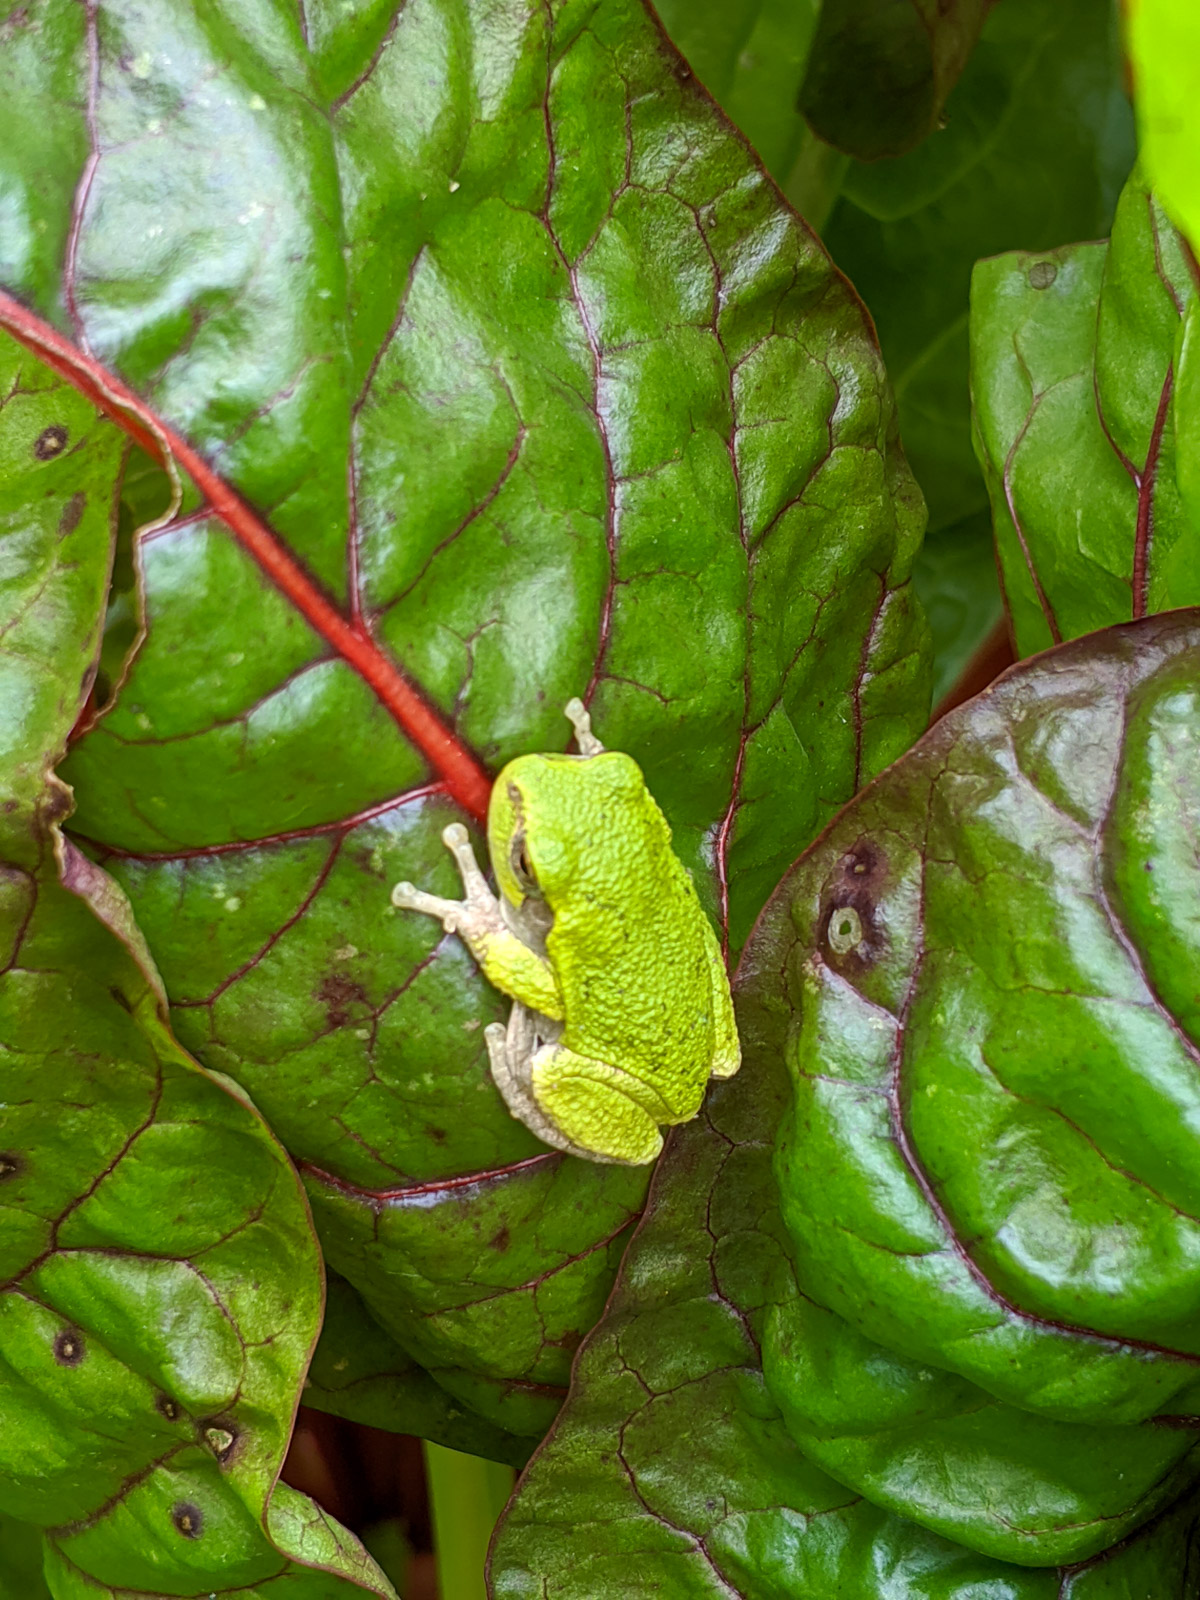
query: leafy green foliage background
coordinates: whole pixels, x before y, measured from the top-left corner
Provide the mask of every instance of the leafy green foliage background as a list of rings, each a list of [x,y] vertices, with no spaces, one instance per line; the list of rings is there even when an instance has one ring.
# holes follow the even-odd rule
[[[733,962],[787,866],[848,801],[852,806],[769,900],[738,981],[750,1060],[668,1148],[640,1226],[648,1175],[551,1155],[506,1113],[487,1076],[481,1027],[506,1009],[453,939],[389,906],[397,877],[454,890],[438,833],[460,808],[306,605],[289,601],[191,481],[172,517],[166,475],[66,383],[14,346],[0,424],[8,610],[0,669],[9,966],[1,973],[6,1083],[31,1085],[0,1139],[0,1201],[12,1221],[6,1385],[20,1411],[0,1532],[0,1583],[33,1569],[40,1534],[52,1594],[391,1591],[356,1541],[276,1480],[297,1400],[520,1464],[544,1436],[493,1550],[495,1594],[862,1594],[1183,1600],[1194,1580],[1191,1434],[1146,1424],[1163,1396],[1112,1391],[1086,1416],[949,1358],[940,1322],[906,1344],[898,1297],[881,1317],[845,1295],[850,1175],[887,1144],[881,1129],[816,1164],[797,1120],[805,1054],[862,1045],[853,998],[802,996],[803,886],[868,826],[893,841],[937,812],[951,737],[990,752],[961,792],[1017,817],[1031,772],[1086,784],[1120,741],[1079,734],[1079,682],[1142,732],[1139,797],[1118,808],[1107,852],[1165,850],[1175,874],[1125,873],[1153,998],[1132,999],[1091,947],[1062,981],[1107,1016],[1126,1003],[1189,1027],[1194,941],[1185,838],[1148,837],[1150,816],[1192,817],[1197,786],[1175,721],[1134,706],[1138,673],[1173,654],[1194,677],[1192,622],[1084,643],[909,751],[928,714],[1002,616],[987,498],[1017,652],[1196,599],[1195,259],[1137,178],[1107,231],[1134,149],[1108,0],[939,7],[901,0],[863,12],[867,31],[918,22],[920,88],[886,129],[868,92],[846,149],[915,149],[861,162],[817,138],[798,112],[849,70],[833,5],[663,0],[678,56],[641,0],[382,0],[365,6],[34,1],[1,18],[0,283],[134,389],[232,485],[362,637],[374,639],[491,770],[518,750],[565,747],[564,700],[585,692],[601,735],[639,759]],[[1116,1331],[1078,1314],[1097,1337],[1162,1339],[1140,1377],[1189,1364],[1189,1199],[1130,1158],[1153,1204],[1112,1190],[1110,1227],[1144,1241]],[[1088,848],[1056,839],[1031,862],[989,861],[958,911],[922,910],[954,951],[976,930],[997,962],[1023,972]],[[1004,1254],[1025,1205],[1044,1234],[1056,1200],[981,1185],[953,1167],[981,1261],[1028,1318],[1073,1319],[1084,1282],[1032,1284]],[[977,855],[987,827],[956,800],[932,869]],[[951,1154],[1017,1136],[972,1122],[928,1137]],[[888,1412],[865,1374],[887,1370],[918,1416]],[[896,963],[913,907],[903,897],[879,922]],[[966,1488],[1000,1473],[1008,1531]],[[1094,1205],[1062,1250],[1080,1261],[1103,1229]],[[916,1224],[897,1189],[879,1226]],[[1053,791],[1082,838],[1099,820]],[[123,1419],[96,1444],[97,1395]],[[943,1291],[932,1279],[914,1294],[918,1323]],[[1150,1306],[1170,1256],[1171,1308]],[[841,1206],[815,1246],[806,1218]],[[962,1493],[935,1487],[948,1453]]]

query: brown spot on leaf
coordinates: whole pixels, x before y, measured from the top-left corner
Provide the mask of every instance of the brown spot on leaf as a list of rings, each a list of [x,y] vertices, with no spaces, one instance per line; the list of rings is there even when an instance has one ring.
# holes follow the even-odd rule
[[[172,1509],[171,1518],[176,1529],[184,1538],[195,1539],[201,1536],[203,1528],[203,1515],[199,1507],[191,1502],[182,1501],[176,1504]]]
[[[1029,269],[1028,280],[1032,288],[1039,290],[1047,289],[1055,282],[1058,272],[1057,266],[1053,262],[1042,260],[1034,263]]]
[[[504,1252],[508,1249],[511,1237],[509,1228],[505,1224],[499,1231],[490,1242],[492,1248],[500,1252]]]
[[[823,890],[819,937],[825,957],[836,970],[852,975],[873,966],[882,956],[885,942],[878,916],[878,901],[886,883],[888,864],[886,856],[874,841],[863,835],[841,858],[827,880]]]
[[[221,1422],[213,1422],[205,1425],[203,1431],[205,1440],[219,1461],[226,1462],[231,1456],[238,1441],[237,1431]]]
[[[82,1333],[76,1328],[65,1328],[55,1338],[53,1350],[55,1360],[60,1366],[74,1367],[80,1364],[86,1352]]]
[[[165,1394],[160,1394],[155,1402],[156,1409],[166,1420],[174,1422],[182,1415],[182,1409],[176,1401]]]
[[[25,1169],[25,1160],[20,1154],[14,1151],[0,1151],[0,1182],[20,1175]]]
[[[345,1026],[350,1020],[351,1014],[349,1008],[351,1004],[369,1005],[365,988],[342,973],[333,973],[325,978],[316,992],[316,997],[326,1008],[328,1024],[332,1028]]]
[[[59,536],[64,538],[74,531],[81,519],[87,502],[87,495],[81,491],[77,491],[71,498],[63,509],[59,522]]]
[[[66,427],[56,424],[45,427],[33,443],[33,453],[36,459],[43,461],[51,460],[60,455],[67,445],[69,434]]]

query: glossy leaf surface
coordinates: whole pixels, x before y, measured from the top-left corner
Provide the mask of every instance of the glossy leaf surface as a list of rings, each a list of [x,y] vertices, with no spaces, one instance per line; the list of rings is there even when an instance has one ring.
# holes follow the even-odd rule
[[[528,1469],[492,1554],[496,1597],[670,1595],[995,1597],[1023,1600],[1106,1595],[1181,1600],[1189,1593],[1193,1507],[1171,1512],[1084,1566],[1029,1568],[969,1549],[861,1497],[807,1458],[787,1431],[796,1394],[827,1411],[871,1398],[855,1360],[865,1338],[888,1346],[864,1364],[875,1385],[876,1433],[904,1418],[903,1360],[952,1326],[954,1285],[976,1289],[1010,1243],[1051,1241],[1042,1298],[1086,1293],[1089,1262],[1099,1271],[1157,1206],[1166,1237],[1195,1225],[1174,1210],[1185,1175],[1183,1117],[1156,1104],[1155,1075],[1184,1092],[1195,1050],[1148,985],[1171,981],[1176,1017],[1196,979],[1196,863],[1186,844],[1200,792],[1190,728],[1200,679],[1200,620],[1192,613],[1075,645],[1009,676],[999,688],[950,716],[850,806],[784,880],[743,955],[735,990],[747,1059],[739,1078],[711,1095],[704,1118],[672,1135],[606,1317],[581,1349],[570,1400]],[[1057,1326],[1031,1312],[1000,1315],[994,1298],[953,1348],[959,1370],[1017,1330],[1025,1341],[992,1386],[1019,1390],[1020,1404],[956,1457],[957,1478],[943,1472],[931,1378],[942,1384],[941,1413],[969,1416],[969,1383],[954,1392],[944,1343],[913,1409],[927,1423],[925,1480],[946,1528],[973,1489],[1004,1514],[1001,1457],[1028,1472],[1022,1518],[1068,1513],[1064,1440],[1081,1435],[1109,1471],[1092,1489],[1091,1524],[1125,1493],[1121,1474],[1155,1449],[1165,1479],[1194,1444],[1191,1431],[1108,1426],[1136,1388],[1193,1383],[1197,1358],[1154,1353],[1145,1337],[1158,1302],[1200,1292],[1200,1274],[1178,1291],[1164,1251],[1125,1292],[1126,1338]],[[825,1299],[853,1325],[823,1348],[814,1332],[786,1393],[771,1306],[789,1295],[789,1248],[798,1252],[805,1292]],[[906,1023],[904,1107],[924,1176],[904,1189],[887,1103],[870,1078],[897,1031],[891,1010]],[[1058,1410],[1109,1379],[1103,1426],[1049,1422],[1024,1407],[1046,1398],[1060,1343]],[[979,1246],[975,1215],[952,1215],[981,1261],[971,1277],[966,1244],[932,1237],[973,1178],[986,1203],[1008,1210]],[[1129,1040],[1127,1076],[1144,1084],[1144,1098],[1113,1095],[1119,1042]],[[1122,749],[1125,765],[1097,868],[1092,829],[1103,816]],[[769,1331],[784,1415],[764,1382],[760,1349]],[[1107,893],[1142,946],[1139,958],[1106,918]],[[1108,1073],[1090,1113],[1081,1056]],[[838,1003],[814,1004],[812,973],[827,973]],[[1149,1148],[1148,1128],[1174,1130],[1171,1152]],[[1003,1091],[978,1062],[983,1049],[1015,1090]],[[788,1241],[770,1169],[777,1142]],[[971,1118],[990,1093],[1002,1121]],[[908,1509],[921,1484],[909,1454]],[[1130,1207],[1103,1232],[1114,1197]],[[1076,1490],[1097,1461],[1076,1459]],[[853,945],[848,907],[868,937]],[[1129,1165],[1137,1139],[1145,1177]]]
[[[796,107],[820,10],[820,0],[663,0],[655,8],[665,28],[693,71],[747,138],[787,196],[815,228],[824,218],[813,215],[810,166],[815,140]],[[839,174],[842,161],[836,157]]]
[[[44,1532],[47,1583],[56,1600],[81,1592],[212,1593],[285,1586],[296,1597],[393,1593],[356,1541],[276,1480],[321,1311],[321,1263],[302,1191],[285,1153],[250,1106],[195,1067],[169,1036],[160,983],[119,889],[56,832],[70,799],[51,771],[84,704],[97,655],[113,545],[122,435],[66,384],[6,338],[0,346],[0,435],[6,580],[0,595],[0,630],[5,642],[0,727],[5,763],[0,802],[0,1213],[0,1511]]]
[[[862,308],[633,0],[461,7],[449,0],[305,10],[264,0],[197,13],[193,6],[49,1],[5,34],[0,62],[19,134],[0,154],[22,214],[2,276],[138,393],[244,497],[221,519],[192,491],[185,516],[139,543],[146,635],[110,710],[74,747],[67,770],[79,801],[73,827],[128,890],[165,981],[181,1041],[246,1086],[313,1185],[332,1260],[397,1333],[421,1329],[421,1361],[457,1372],[494,1423],[536,1432],[548,1414],[542,1393],[514,1420],[513,1384],[560,1385],[640,1194],[628,1173],[589,1173],[595,1201],[569,1213],[574,1232],[512,1237],[498,1278],[476,1231],[503,1228],[512,1167],[545,1158],[490,1085],[481,1028],[507,1010],[454,939],[388,903],[399,877],[450,893],[452,872],[438,835],[461,811],[347,652],[352,647],[395,688],[397,664],[441,718],[452,760],[475,774],[521,750],[566,747],[563,702],[586,693],[601,737],[638,757],[717,924],[735,950],[788,860],[861,781],[906,746],[926,712],[927,642],[908,579],[921,508],[895,442],[893,408]],[[421,1262],[453,1235],[457,1267],[435,1291]],[[423,1186],[462,1178],[436,1215],[419,1207]]]
[[[964,68],[993,0],[838,0],[823,0],[801,91],[800,106],[815,132],[825,141],[855,157],[869,161],[898,156],[912,149],[936,129],[947,97]]]
[[[765,1371],[802,1449],[861,1492],[987,1552],[1049,1564],[1102,1550],[1200,1471],[1191,1431],[1154,1420],[1194,1418],[1200,1391],[1195,1305],[1200,1294],[1199,1155],[1191,1112],[1199,1051],[1196,818],[1200,810],[1200,771],[1191,734],[1200,679],[1200,619],[1187,611],[1084,640],[1042,658],[949,717],[851,805],[785,881],[773,903],[772,967],[760,970],[759,1026],[789,1067],[795,1100],[777,1142],[776,1171],[801,1296],[786,1291],[769,1331]]]
[[[1181,467],[1192,464],[1197,445],[1188,439],[1189,401],[1179,415],[1185,433],[1178,451],[1175,411],[1176,363],[1188,309],[1197,303],[1197,278],[1188,252],[1158,204],[1135,176],[1123,194],[1110,244],[1086,244],[1037,255],[1018,253],[979,263],[974,277],[972,316],[972,388],[980,456],[987,474],[1007,602],[1022,655],[1113,622],[1200,601],[1200,533],[1180,495]]]

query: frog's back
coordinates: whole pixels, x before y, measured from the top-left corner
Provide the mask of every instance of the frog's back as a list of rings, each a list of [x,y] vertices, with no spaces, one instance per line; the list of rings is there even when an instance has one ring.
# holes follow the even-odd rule
[[[562,1043],[581,1054],[618,1066],[653,1086],[677,1116],[691,1115],[699,1104],[713,1059],[716,1024],[712,972],[712,934],[690,878],[673,851],[669,827],[631,757],[611,751],[588,762],[588,799],[572,831],[583,865],[564,893],[548,894],[555,920],[547,942],[565,1004],[567,1020]]]

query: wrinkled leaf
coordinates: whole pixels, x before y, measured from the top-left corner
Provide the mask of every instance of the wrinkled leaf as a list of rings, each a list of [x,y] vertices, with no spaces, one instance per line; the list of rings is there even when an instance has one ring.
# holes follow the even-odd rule
[[[814,131],[826,142],[867,162],[906,153],[937,129],[945,101],[964,68],[993,0],[823,0],[800,95],[800,107]]]
[[[361,1286],[362,1297],[376,1319],[453,1395],[512,1434],[537,1437],[547,1429],[564,1397],[574,1350],[600,1314],[645,1191],[645,1172],[635,1168],[619,1169],[619,1175],[553,1151],[500,1172],[382,1192],[358,1190],[309,1171],[305,1181],[326,1249]],[[579,1248],[580,1217],[588,1219],[589,1243]]]
[[[892,406],[863,310],[662,41],[640,0],[506,0],[497,9],[426,0],[330,12],[255,1],[221,8],[48,0],[7,31],[0,63],[18,133],[0,153],[17,218],[3,275],[153,404],[192,483],[185,516],[137,544],[146,635],[109,712],[76,743],[66,770],[77,791],[76,832],[126,887],[166,983],[180,1040],[246,1087],[313,1184],[330,1258],[398,1337],[420,1339],[420,1359],[504,1426],[521,1383],[556,1388],[601,1298],[638,1180],[614,1168],[573,1180],[596,1201],[474,1261],[474,1229],[502,1223],[514,1166],[546,1157],[490,1085],[481,1027],[506,1011],[456,940],[388,903],[397,878],[454,890],[440,829],[461,813],[448,790],[479,810],[481,771],[522,750],[566,747],[565,699],[587,693],[600,736],[638,757],[717,924],[736,950],[787,861],[839,803],[909,742],[925,715],[928,646],[908,579],[920,505],[895,443]],[[434,1211],[395,1206],[386,1196],[477,1174]],[[419,753],[399,665],[443,721]],[[452,1236],[453,1269],[440,1285],[424,1264]],[[541,1427],[549,1407],[540,1387],[520,1427]],[[213,467],[244,497],[231,504]]]
[[[1200,1474],[1194,1426],[1200,1404],[1200,1099],[1200,856],[1200,766],[1194,732],[1200,699],[1200,613],[1183,612],[1105,633],[1049,654],[949,717],[849,807],[780,886],[742,976],[743,1018],[756,1046],[788,1063],[794,1101],[776,1142],[776,1170],[796,1278],[767,1329],[765,1376],[802,1451],[866,1497],[985,1552],[1035,1564],[1084,1559],[1109,1546]]]
[[[661,0],[655,7],[665,28],[693,71],[743,133],[786,194],[814,227],[824,219],[813,214],[810,194],[804,193],[815,140],[796,107],[820,8],[818,0]]]
[[[1128,41],[1133,73],[1142,160],[1151,182],[1170,215],[1193,242],[1200,240],[1200,184],[1197,177],[1197,151],[1200,146],[1200,14],[1190,0],[1127,0]]]
[[[776,1301],[795,1299],[771,1156],[779,1144],[785,1213],[805,1292],[852,1323],[827,1345],[811,1339],[804,1370],[772,1375],[792,1425],[797,1397],[814,1410],[848,1407],[873,1380],[880,1437],[910,1399],[898,1347],[944,1334],[952,1285],[978,1286],[963,1266],[969,1248],[1011,1297],[1020,1263],[996,1264],[1007,1243],[1045,1244],[1044,1316],[1062,1318],[1073,1294],[1101,1302],[1118,1248],[1136,1260],[1135,1225],[1159,1211],[1161,1251],[1143,1263],[1140,1318],[1127,1277],[1121,1337],[1077,1333],[1031,1316],[1020,1360],[993,1363],[1004,1387],[1027,1402],[1062,1343],[1060,1400],[1111,1373],[1153,1387],[1157,1371],[1196,1374],[1196,1356],[1175,1361],[1150,1349],[1156,1307],[1187,1319],[1189,1289],[1164,1246],[1195,1227],[1181,1190],[1200,1175],[1180,1097],[1194,1093],[1197,1013],[1185,1011],[1200,955],[1195,837],[1200,811],[1194,728],[1200,680],[1200,616],[1191,613],[1114,632],[1045,657],[946,719],[846,810],[783,881],[746,948],[734,987],[746,1058],[740,1077],[711,1095],[703,1118],[672,1135],[605,1318],[582,1347],[570,1400],[527,1470],[492,1553],[494,1596],[740,1595],[747,1600],[913,1595],[1014,1600],[1185,1600],[1194,1582],[1195,1501],[1186,1501],[1080,1567],[1029,1569],[966,1548],[843,1487],[798,1449],[762,1376],[760,1349]],[[1061,1470],[1068,1435],[1106,1446],[1110,1501],[1148,1434],[1166,1459],[1195,1449],[1191,1429],[1115,1427],[1114,1388],[1094,1427],[1024,1413],[1043,1448],[1025,1455],[1031,1486]],[[944,1472],[937,1416],[928,1417],[925,1477],[946,1524],[982,1479],[985,1507],[1008,1492],[1002,1456],[1019,1454],[1020,1430],[993,1401],[1000,1437],[951,1458],[961,1477]],[[887,1100],[871,1082],[904,1010],[904,1110],[928,1177],[903,1189]],[[903,1230],[936,1229],[951,1205],[962,1243],[905,1243]],[[988,1348],[987,1315],[955,1348],[959,1369]],[[922,1378],[926,1409],[951,1377],[945,1350]],[[1009,1218],[985,1231],[962,1195]],[[822,973],[838,1003],[821,1009],[808,993]],[[909,1454],[909,1508],[916,1510],[921,1455]],[[1116,1092],[1120,1055],[1143,1097]],[[855,1369],[864,1338],[886,1346]],[[1108,820],[1106,806],[1121,758],[1124,773]],[[981,1066],[984,1049],[1013,1092]],[[867,937],[854,945],[849,907]],[[1129,1205],[1110,1221],[1113,1197]]]
[[[1195,1506],[1181,1507],[1078,1570],[1016,1567],[927,1531],[843,1487],[797,1448],[762,1377],[760,1347],[773,1300],[790,1276],[771,1165],[773,1143],[782,1140],[785,1211],[808,1295],[841,1311],[855,1282],[854,1323],[870,1339],[934,1339],[947,1317],[948,1285],[963,1279],[961,1246],[910,1256],[898,1234],[931,1206],[885,1182],[891,1144],[886,1099],[871,1088],[872,1052],[892,1042],[884,1006],[913,986],[905,1060],[916,1080],[904,1104],[947,1119],[925,1153],[941,1204],[951,1179],[999,1207],[1011,1197],[1011,1230],[1051,1241],[1047,1275],[1103,1267],[1125,1236],[1116,1226],[1094,1240],[1111,1254],[1072,1254],[1064,1228],[1121,1189],[1184,1236],[1186,1119],[1147,1095],[1140,1110],[1097,1089],[1100,1111],[1086,1116],[1087,1077],[1067,1071],[1080,1047],[1104,1067],[1099,1040],[1129,1038],[1128,1072],[1187,1095],[1193,1046],[1177,1034],[1147,984],[1171,982],[1180,998],[1197,983],[1196,861],[1185,854],[1200,795],[1191,728],[1200,680],[1200,618],[1161,619],[1049,657],[947,719],[848,809],[780,885],[744,954],[735,989],[747,1059],[738,1079],[715,1090],[701,1119],[672,1135],[606,1317],[582,1347],[570,1399],[527,1471],[492,1553],[495,1596],[737,1595],[753,1600],[834,1594],[1059,1600],[1062,1595],[1185,1600]],[[1195,1356],[1173,1365],[1147,1349],[1155,1300],[1186,1308],[1165,1252],[1143,1272],[1143,1317],[1126,1316],[1134,1346],[1033,1324],[1024,1358],[1002,1372],[1008,1390],[1037,1383],[1038,1340],[1058,1339],[1071,1357],[1061,1365],[1063,1396],[1105,1368],[1152,1385],[1156,1365],[1195,1374]],[[995,1094],[1009,1121],[997,1127],[968,1116],[987,1074],[955,1069],[948,1038],[978,1060],[987,990],[952,996],[950,983],[984,982],[980,968],[1004,985],[987,1013],[1007,1070],[1022,1056],[1054,1108],[1037,1116],[1022,1099]],[[1069,1434],[1106,1446],[1110,1500],[1136,1455],[1115,1448],[1155,1434],[1165,1466],[1195,1447],[1191,1430],[1053,1426],[1027,1413],[1044,1449],[1026,1453],[1031,1485],[1052,1475]],[[1153,970],[1147,979],[1105,918],[1088,819],[1104,815],[1127,709],[1126,775],[1110,827],[1125,843],[1111,860],[1114,896]],[[789,1393],[774,1375],[790,1416],[794,1394],[829,1410],[860,1396],[856,1335],[847,1329],[820,1370],[816,1343]],[[948,1480],[936,1449],[926,1470],[946,1522],[991,1465],[983,1502],[1008,1491],[997,1462],[977,1440]],[[1049,1131],[1044,1161],[1000,1168],[1023,1117]],[[881,1412],[907,1399],[883,1350],[871,1368]],[[928,849],[924,959],[912,931],[922,903],[909,859]],[[806,975],[820,969],[840,988],[836,1007],[815,1009],[805,992]],[[844,944],[846,904],[869,932],[870,944],[830,955],[829,934]],[[858,1242],[870,1203],[889,1204],[875,1251]],[[977,838],[959,881],[951,849],[961,817]],[[1051,1192],[1048,1162],[1067,1148],[1079,1179]],[[827,1095],[823,1143],[805,1142],[806,1105]],[[1064,968],[1089,935],[1097,941],[1085,983]],[[1156,1166],[1135,1189],[1131,1166],[1133,1143]],[[923,1274],[920,1294],[890,1293],[903,1274]],[[1163,807],[1161,786],[1190,799],[1191,811]],[[1057,921],[1045,911],[1054,883],[1066,899]],[[1134,819],[1163,833],[1139,849]],[[973,1248],[980,1233],[973,1212],[959,1221]],[[1128,893],[1156,896],[1135,918]],[[1079,1285],[1064,1282],[1050,1317]],[[1032,1009],[1043,989],[1044,1022]]]
[[[254,1111],[184,1057],[164,1027],[165,996],[120,890],[56,833],[70,800],[50,771],[82,709],[95,669],[116,524],[116,492],[124,441],[73,389],[5,337],[0,345],[0,530],[6,563],[0,605],[4,692],[0,700],[0,951],[0,1415],[0,1512],[44,1533],[47,1580],[56,1600],[84,1592],[219,1593],[278,1578],[296,1597],[393,1593],[353,1538],[330,1526],[321,1549],[311,1530],[321,1519],[311,1501],[275,1486],[322,1307],[321,1263],[302,1191],[286,1155]]]
[[[1181,315],[1197,302],[1197,282],[1184,246],[1160,207],[1135,175],[1122,196],[1110,244],[1086,244],[1035,255],[1016,253],[978,264],[974,278],[972,310],[972,387],[979,452],[988,480],[1006,596],[1018,649],[1023,654],[1123,619],[1200,601],[1200,537],[1180,497],[1173,416],[1176,347],[1181,335]]]

